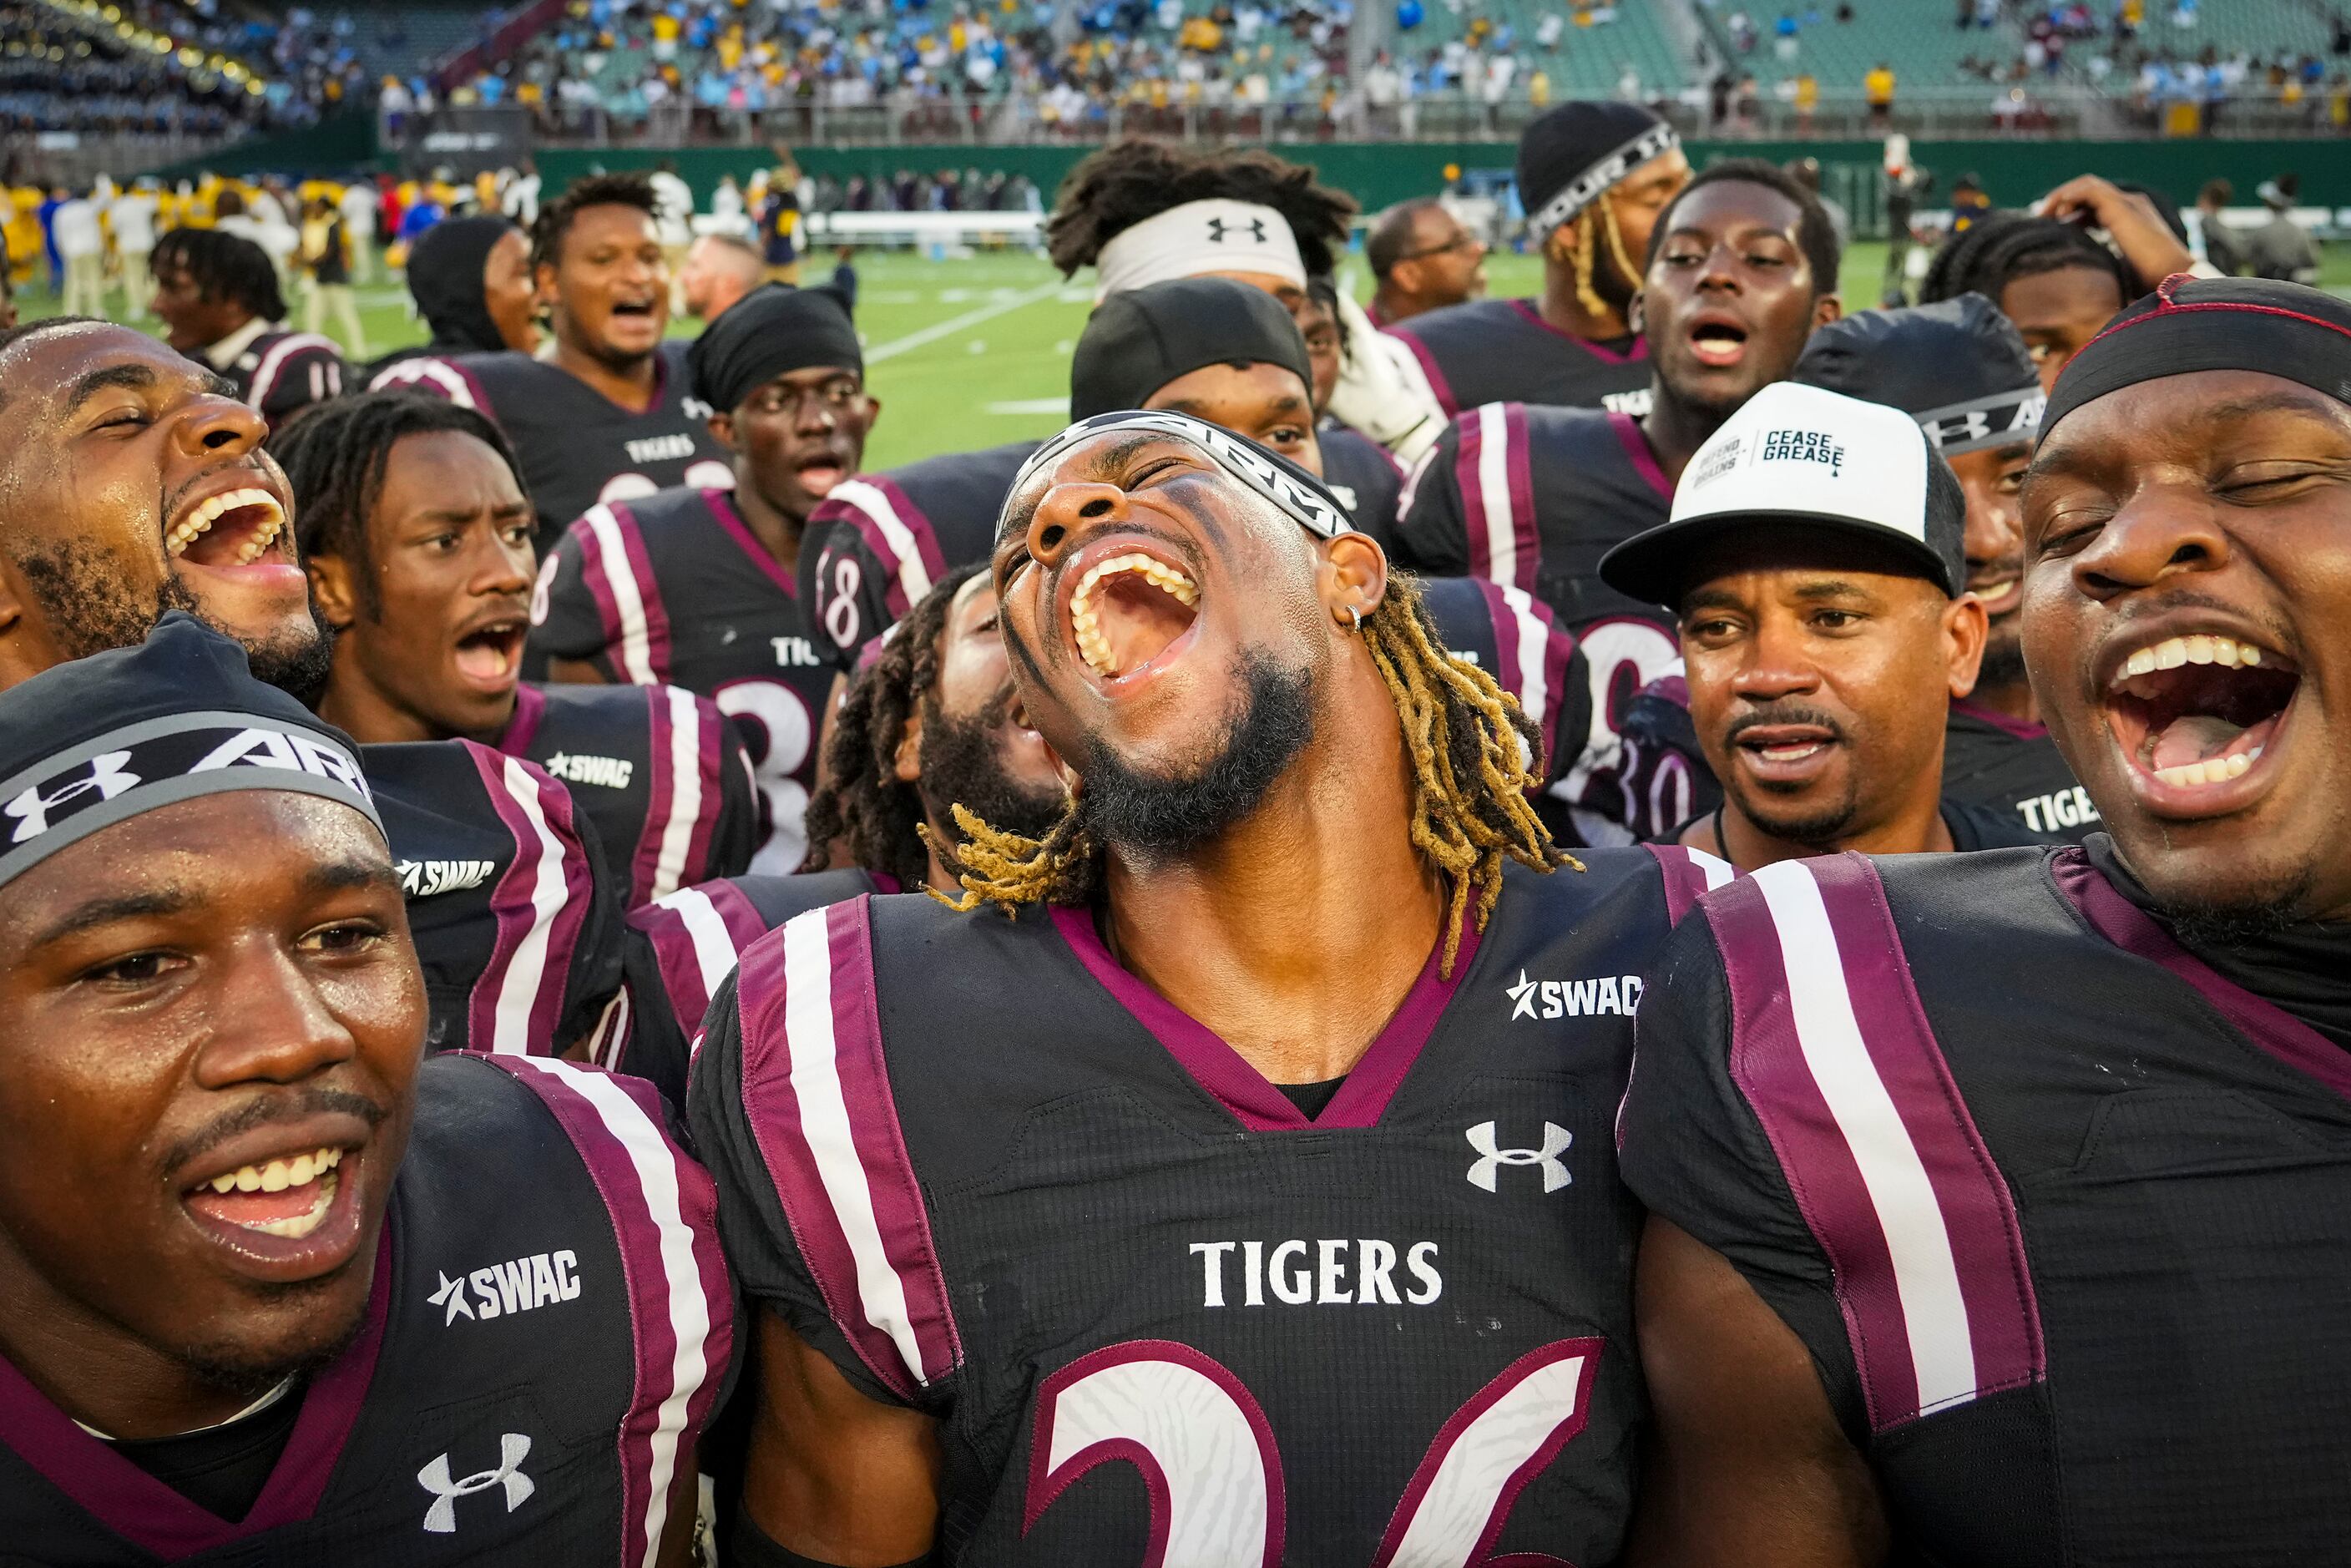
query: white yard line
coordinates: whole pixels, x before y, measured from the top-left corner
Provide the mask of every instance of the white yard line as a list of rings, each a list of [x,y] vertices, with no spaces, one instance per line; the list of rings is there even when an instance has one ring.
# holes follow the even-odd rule
[[[1055,296],[1064,286],[1057,280],[966,312],[884,344],[868,349],[863,357],[869,366],[925,346],[995,318]]]

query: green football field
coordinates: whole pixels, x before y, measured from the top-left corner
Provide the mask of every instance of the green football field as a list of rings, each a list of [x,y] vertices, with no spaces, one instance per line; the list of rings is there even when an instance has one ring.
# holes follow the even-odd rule
[[[939,262],[901,251],[861,254],[858,326],[866,344],[869,385],[884,406],[867,450],[867,467],[880,470],[924,456],[1047,434],[1063,423],[1070,352],[1091,308],[1087,277],[1065,284],[1042,258],[1029,253],[994,252]],[[407,296],[396,284],[360,289],[361,314],[371,355],[424,339],[425,331],[409,315]],[[1849,308],[1876,303],[1885,258],[1882,244],[1855,245],[1845,260],[1842,283]],[[1541,268],[1531,256],[1496,255],[1488,263],[1491,293],[1499,296],[1531,294]],[[2325,253],[2326,286],[2351,291],[2351,246],[2328,246]],[[54,308],[37,288],[19,298],[28,319]],[[1359,295],[1367,291],[1359,259],[1353,267]]]

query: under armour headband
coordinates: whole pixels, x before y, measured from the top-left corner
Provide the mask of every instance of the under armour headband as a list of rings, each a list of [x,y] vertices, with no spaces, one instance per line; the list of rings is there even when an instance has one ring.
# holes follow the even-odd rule
[[[84,838],[141,813],[201,795],[266,788],[315,795],[350,806],[384,833],[351,742],[286,695],[251,677],[243,648],[181,612],[172,612],[140,646],[109,651],[57,665],[0,695],[0,885]]]
[[[2337,401],[2351,402],[2351,306],[2317,288],[2283,281],[2233,277],[2205,279],[2181,274],[2167,278],[2155,292],[2127,308],[2073,358],[2059,377],[2040,428],[2044,441],[2062,419],[2090,402],[2144,381],[2203,371],[2244,369],[2294,381]]]
[[[1130,226],[1105,242],[1097,256],[1096,304],[1118,293],[1168,279],[1227,273],[1259,273],[1278,277],[1303,291],[1308,277],[1291,227],[1280,213],[1271,207],[1221,197],[1184,203]]]
[[[1049,470],[1076,446],[1101,434],[1118,430],[1147,431],[1173,436],[1197,446],[1223,470],[1287,514],[1317,538],[1329,538],[1354,528],[1350,515],[1323,483],[1283,457],[1231,433],[1185,414],[1165,411],[1125,411],[1101,414],[1077,423],[1044,444],[1021,465],[1008,496],[1018,496],[1033,476]]]
[[[2045,401],[2034,364],[2016,329],[1981,294],[1967,293],[1921,307],[1855,312],[1814,331],[1789,379],[1906,411],[1917,421],[1936,450],[1945,456],[2032,442]]]

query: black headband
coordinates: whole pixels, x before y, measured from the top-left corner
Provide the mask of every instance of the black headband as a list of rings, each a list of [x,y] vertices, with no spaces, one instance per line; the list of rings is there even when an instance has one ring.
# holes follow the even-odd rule
[[[2142,382],[2202,371],[2242,369],[2297,382],[2338,401],[2351,402],[2351,306],[2318,289],[2283,281],[2234,278],[2202,279],[2177,274],[2122,313],[2073,358],[2059,378],[2040,426],[2044,441],[2066,415],[2098,398]]]
[[[1125,411],[1102,414],[1078,422],[1045,444],[1022,465],[1008,494],[1008,505],[1036,475],[1047,471],[1076,446],[1102,434],[1123,429],[1155,432],[1186,441],[1202,450],[1223,470],[1273,504],[1318,538],[1329,538],[1354,528],[1348,511],[1322,482],[1288,460],[1240,436],[1185,414],[1165,411]]]
[[[752,391],[790,371],[820,367],[863,373],[862,354],[848,306],[830,287],[802,288],[768,284],[742,298],[715,319],[692,346],[687,359],[695,396],[717,411],[733,411]]]

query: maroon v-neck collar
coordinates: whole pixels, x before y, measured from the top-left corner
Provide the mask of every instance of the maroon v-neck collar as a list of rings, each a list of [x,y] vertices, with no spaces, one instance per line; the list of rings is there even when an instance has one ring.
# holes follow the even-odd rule
[[[2166,968],[2197,990],[2230,1023],[2273,1059],[2351,1100],[2351,1055],[2283,1009],[2222,976],[2178,943],[2154,918],[2114,888],[2077,846],[2058,852],[2049,863],[2055,884],[2101,936],[2127,952]]]
[[[757,567],[760,570],[789,597],[797,598],[795,580],[761,543],[740,516],[725,491],[709,488],[702,493],[712,516]]]
[[[516,703],[507,726],[498,738],[496,748],[505,755],[520,757],[524,754],[544,719],[548,701],[543,692],[528,683],[518,683],[516,689]]]
[[[1405,998],[1321,1114],[1311,1121],[1275,1085],[1221,1038],[1121,966],[1101,940],[1091,908],[1057,906],[1050,911],[1055,925],[1081,962],[1114,999],[1164,1046],[1186,1072],[1248,1129],[1257,1131],[1369,1127],[1377,1124],[1475,959],[1479,939],[1473,913],[1466,913],[1452,979],[1438,977],[1444,942],[1437,943]]]
[[[304,1406],[282,1453],[254,1507],[241,1522],[225,1521],[133,1464],[111,1445],[90,1435],[51,1403],[5,1357],[0,1357],[0,1441],[111,1531],[157,1557],[176,1561],[312,1517],[340,1458],[366,1397],[386,1326],[392,1270],[391,1224],[387,1218],[358,1337],[299,1395]]]

